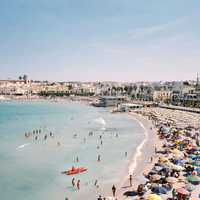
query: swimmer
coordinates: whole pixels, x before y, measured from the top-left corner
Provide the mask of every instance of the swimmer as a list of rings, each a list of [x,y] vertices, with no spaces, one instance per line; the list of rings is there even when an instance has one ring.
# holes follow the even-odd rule
[[[86,142],[86,138],[84,138],[84,142]]]
[[[73,177],[72,182],[72,186],[75,187],[75,179]]]
[[[101,140],[101,145],[103,145],[103,142]]]
[[[100,154],[98,157],[98,162],[100,162],[101,161]]]
[[[116,137],[118,137],[118,134],[116,134]]]
[[[102,139],[102,135],[100,135],[100,139]]]
[[[94,185],[97,186],[97,180],[96,180]]]
[[[79,158],[78,157],[76,158],[77,162],[79,162]]]
[[[97,148],[99,149],[99,145]]]
[[[36,135],[35,139],[36,141],[38,137]]]
[[[80,189],[80,180],[78,180],[77,184],[77,188]]]
[[[58,146],[60,146],[60,142],[58,142]]]
[[[127,152],[125,152],[125,156],[127,156]]]

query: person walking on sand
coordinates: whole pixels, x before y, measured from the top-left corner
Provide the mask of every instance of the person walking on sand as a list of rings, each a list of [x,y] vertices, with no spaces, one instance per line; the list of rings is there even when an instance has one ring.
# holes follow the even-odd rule
[[[103,200],[100,194],[99,197],[97,200]]]
[[[78,180],[77,184],[77,188],[80,189],[80,180]]]
[[[72,182],[72,186],[75,187],[75,179],[73,177]]]
[[[151,162],[153,162],[153,157],[151,157]]]
[[[113,196],[115,197],[116,188],[114,184],[112,188]]]
[[[176,192],[175,188],[173,188],[172,193],[173,200],[176,198]]]
[[[132,175],[131,174],[129,179],[130,181],[130,187],[132,187]]]
[[[157,155],[157,147],[155,147],[155,152]]]

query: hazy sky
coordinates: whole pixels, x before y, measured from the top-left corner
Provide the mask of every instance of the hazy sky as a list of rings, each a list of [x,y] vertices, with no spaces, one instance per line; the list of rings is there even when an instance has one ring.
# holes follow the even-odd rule
[[[162,81],[196,79],[196,74],[200,72],[200,0],[119,0],[5,0],[0,0],[0,78],[18,78],[18,76],[26,74],[31,78],[35,80],[73,81],[101,81],[105,80],[118,81]]]

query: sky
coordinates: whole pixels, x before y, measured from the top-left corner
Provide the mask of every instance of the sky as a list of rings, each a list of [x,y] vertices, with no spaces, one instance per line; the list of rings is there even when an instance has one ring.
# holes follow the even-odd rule
[[[5,78],[17,78],[26,74],[33,80],[72,81],[114,81],[125,82],[148,81],[166,81],[195,80],[198,72],[200,74],[200,0],[169,0],[165,1],[155,0],[43,0],[0,0],[0,79]]]

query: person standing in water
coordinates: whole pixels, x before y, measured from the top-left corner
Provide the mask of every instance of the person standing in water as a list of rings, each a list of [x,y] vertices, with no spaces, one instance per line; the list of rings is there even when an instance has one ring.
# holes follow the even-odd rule
[[[80,180],[78,180],[77,184],[77,188],[80,189]]]
[[[72,186],[75,187],[75,179],[73,177],[72,182]]]
[[[96,180],[94,185],[97,186],[97,180]]]
[[[79,162],[79,158],[77,157],[76,161],[77,159],[77,162]]]
[[[115,197],[116,188],[114,184],[112,188],[113,196]]]
[[[98,162],[100,162],[101,161],[100,154],[98,157]]]
[[[130,181],[130,187],[132,187],[132,175],[131,174],[129,179]]]

